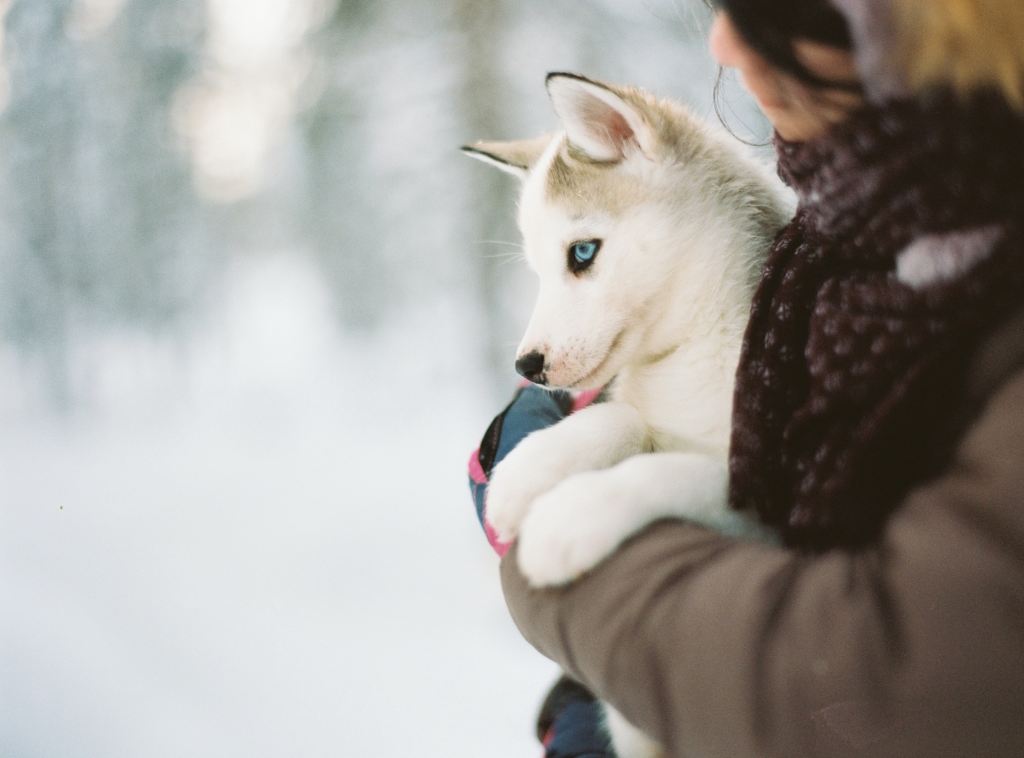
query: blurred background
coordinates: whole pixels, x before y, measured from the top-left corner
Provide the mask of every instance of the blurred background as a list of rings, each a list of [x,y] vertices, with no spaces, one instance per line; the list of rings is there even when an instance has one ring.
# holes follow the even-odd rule
[[[495,559],[475,522],[464,473],[467,456],[514,386],[513,351],[532,304],[533,284],[517,256],[513,178],[459,155],[457,146],[481,138],[528,137],[555,127],[542,84],[548,70],[570,70],[675,96],[712,121],[716,71],[706,52],[707,12],[698,0],[0,0],[0,756],[7,758],[234,756],[424,756],[509,758],[536,755],[532,718],[556,669],[522,642],[503,609]],[[768,131],[734,82],[725,81],[719,102],[731,131],[754,142]]]

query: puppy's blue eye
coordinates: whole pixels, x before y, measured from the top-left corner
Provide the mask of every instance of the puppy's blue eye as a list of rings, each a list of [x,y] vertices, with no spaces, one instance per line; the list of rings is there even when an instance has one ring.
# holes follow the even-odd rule
[[[569,253],[568,260],[569,267],[572,272],[577,273],[587,269],[593,262],[601,246],[601,240],[594,239],[574,242],[569,246],[568,253]]]

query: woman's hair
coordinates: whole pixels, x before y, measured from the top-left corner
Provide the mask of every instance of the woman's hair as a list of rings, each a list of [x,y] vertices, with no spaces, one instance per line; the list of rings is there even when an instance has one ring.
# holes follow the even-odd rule
[[[846,89],[859,89],[858,85],[847,82],[834,82],[823,79],[807,69],[796,56],[794,42],[799,38],[846,50],[852,49],[851,35],[845,18],[826,0],[709,0],[712,7],[726,12],[734,26],[747,44],[772,65],[810,85]]]
[[[910,87],[917,91],[946,86],[963,96],[982,89],[995,91],[1020,110],[1024,110],[1024,0],[902,0],[892,5],[892,23],[900,40],[898,48],[889,56],[893,65],[903,72]]]
[[[1024,105],[1024,0],[850,0],[842,5],[856,9],[862,28],[858,43],[873,48],[865,58],[873,68],[863,74],[884,82],[888,77],[911,93],[949,87],[963,97],[980,90],[993,90],[1023,111]],[[859,90],[860,86],[824,80],[804,67],[795,54],[794,41],[804,39],[846,50],[852,50],[852,35],[845,16],[827,0],[705,0],[711,7],[724,11],[747,44],[775,67],[812,86]]]

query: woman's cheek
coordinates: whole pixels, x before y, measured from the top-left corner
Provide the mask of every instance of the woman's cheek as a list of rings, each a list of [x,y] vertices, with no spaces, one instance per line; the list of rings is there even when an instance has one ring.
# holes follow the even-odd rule
[[[740,70],[740,76],[744,87],[755,98],[762,109],[776,111],[787,108],[791,103],[776,73],[764,66],[756,65]]]
[[[709,51],[713,58],[723,67],[732,67],[737,65],[737,54],[738,50],[734,31],[728,18],[724,12],[719,12],[715,15],[709,36]]]

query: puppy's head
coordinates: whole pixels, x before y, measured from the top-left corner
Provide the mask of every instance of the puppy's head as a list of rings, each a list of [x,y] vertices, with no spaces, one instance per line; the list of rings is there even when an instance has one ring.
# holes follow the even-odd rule
[[[602,84],[571,74],[549,74],[547,89],[565,132],[532,140],[478,143],[463,150],[524,180],[518,214],[526,259],[539,278],[539,297],[517,355],[516,368],[531,381],[556,387],[583,388],[604,386],[625,366],[642,356],[652,321],[658,317],[656,300],[678,268],[673,236],[677,228],[672,171],[678,162],[675,129],[679,115],[640,91]]]

